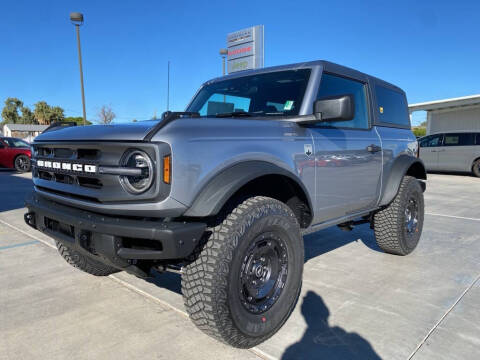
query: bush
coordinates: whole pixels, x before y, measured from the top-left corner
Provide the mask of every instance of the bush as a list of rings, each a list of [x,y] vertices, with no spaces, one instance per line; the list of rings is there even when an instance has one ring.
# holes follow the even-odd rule
[[[412,128],[412,130],[415,136],[418,137],[422,137],[426,135],[426,128],[424,127],[414,127],[416,128]]]

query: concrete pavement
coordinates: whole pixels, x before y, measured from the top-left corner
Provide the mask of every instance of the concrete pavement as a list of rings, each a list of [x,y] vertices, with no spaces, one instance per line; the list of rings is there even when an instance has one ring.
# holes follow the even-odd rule
[[[474,359],[480,358],[480,235],[480,206],[478,199],[480,179],[455,175],[430,175],[427,189],[425,226],[420,244],[414,253],[406,257],[390,256],[379,251],[369,226],[359,226],[351,232],[343,232],[335,227],[305,237],[306,257],[302,294],[294,312],[283,328],[271,339],[252,350],[238,350],[227,347],[202,334],[187,320],[181,297],[178,274],[162,274],[149,281],[140,280],[123,272],[104,278],[93,277],[72,268],[52,249],[52,240],[23,224],[23,194],[32,186],[28,175],[16,175],[10,172],[0,172],[0,359],[35,358],[45,359],[82,358],[126,358],[139,357],[200,359],[204,358],[363,359]]]

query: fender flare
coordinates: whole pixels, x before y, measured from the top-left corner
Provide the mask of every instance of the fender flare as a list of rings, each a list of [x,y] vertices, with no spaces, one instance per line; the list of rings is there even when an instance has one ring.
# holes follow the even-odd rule
[[[427,179],[425,167],[423,163],[420,159],[407,155],[400,155],[387,170],[388,176],[384,178],[382,194],[379,205],[382,206],[388,205],[394,199],[398,192],[401,182],[403,178],[411,168],[414,170],[412,175],[418,179],[425,180]],[[422,182],[422,188],[425,192],[425,183]]]
[[[269,162],[261,161],[245,161],[222,170],[213,177],[200,191],[189,208],[183,215],[194,217],[203,217],[217,214],[223,206],[230,198],[234,194],[245,185],[253,180],[266,175],[282,175],[287,177],[296,183],[302,190],[308,202],[309,208],[314,211],[308,191],[303,184],[294,174],[287,170]]]

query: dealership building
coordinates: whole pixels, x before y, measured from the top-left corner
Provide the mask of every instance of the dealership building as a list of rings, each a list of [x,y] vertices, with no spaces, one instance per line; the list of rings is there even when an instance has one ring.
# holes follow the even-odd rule
[[[426,111],[427,115],[427,124],[426,135],[430,134],[453,131],[480,131],[480,95],[472,95],[463,97],[440,100],[413,104],[409,105],[409,110],[410,114],[416,111]]]

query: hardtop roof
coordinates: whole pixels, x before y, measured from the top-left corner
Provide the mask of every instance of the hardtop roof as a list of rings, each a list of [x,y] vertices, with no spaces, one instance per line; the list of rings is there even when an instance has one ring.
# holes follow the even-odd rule
[[[315,67],[319,66],[323,67],[326,72],[331,72],[348,77],[350,77],[366,81],[370,80],[370,82],[386,87],[399,92],[404,93],[402,89],[390,83],[373,76],[369,75],[348,67],[324,60],[317,60],[315,61],[305,62],[283,65],[275,66],[252,70],[241,71],[212,79],[204,83],[204,85],[214,82],[257,74],[276,71],[291,70],[295,70]]]

